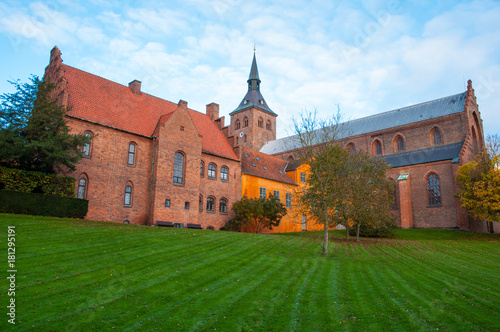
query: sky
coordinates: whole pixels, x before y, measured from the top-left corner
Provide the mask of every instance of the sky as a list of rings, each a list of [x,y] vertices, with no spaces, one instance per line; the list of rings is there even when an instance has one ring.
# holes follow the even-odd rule
[[[100,0],[75,1],[63,0],[37,1],[0,1],[0,94],[15,91],[8,81],[19,79],[25,83],[32,74],[42,77],[49,60],[50,50],[56,45],[60,48],[64,63],[124,85],[136,79],[142,82],[142,91],[176,103],[181,99],[187,101],[190,108],[204,112],[207,104],[214,102],[220,104],[220,114],[229,123],[229,113],[239,105],[247,90],[247,81],[255,48],[263,95],[271,109],[277,114],[277,138],[293,134],[292,119],[300,116],[301,112],[317,111],[321,118],[331,117],[339,108],[346,121],[460,93],[466,90],[467,80],[472,80],[483,121],[485,135],[500,133],[500,2],[488,0],[462,1],[438,0],[416,0],[412,1],[382,0],[353,1],[305,0],[263,1],[226,0],[134,1]]]

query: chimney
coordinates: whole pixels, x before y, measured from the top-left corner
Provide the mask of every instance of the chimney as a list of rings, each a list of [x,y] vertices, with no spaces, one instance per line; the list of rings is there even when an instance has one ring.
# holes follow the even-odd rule
[[[188,106],[186,105],[188,104],[187,101],[181,100],[179,100],[178,105],[179,108],[183,109],[187,109]]]
[[[129,87],[134,94],[140,95],[141,93],[141,82],[137,80],[133,80],[133,81],[129,83]]]
[[[206,106],[206,115],[213,121],[217,120],[219,117],[219,105],[213,102]]]

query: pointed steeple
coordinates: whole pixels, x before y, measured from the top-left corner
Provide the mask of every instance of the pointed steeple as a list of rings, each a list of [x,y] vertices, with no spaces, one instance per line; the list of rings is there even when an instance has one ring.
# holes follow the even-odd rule
[[[278,116],[269,107],[265,101],[260,91],[260,85],[261,81],[259,77],[256,58],[254,49],[254,54],[251,68],[248,80],[247,79],[248,86],[248,90],[245,96],[238,107],[234,111],[230,113],[230,115],[246,109],[254,107],[266,112],[274,116]]]
[[[259,77],[256,59],[255,52],[254,50],[254,53],[253,60],[249,76],[249,78],[247,81],[249,89],[250,90],[259,90],[261,81]]]

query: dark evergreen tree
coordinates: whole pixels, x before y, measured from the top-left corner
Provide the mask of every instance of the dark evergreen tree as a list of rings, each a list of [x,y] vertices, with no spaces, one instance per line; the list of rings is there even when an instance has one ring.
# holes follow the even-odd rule
[[[49,82],[40,80],[37,76],[32,76],[29,83],[10,82],[15,86],[17,91],[13,93],[1,95],[0,126],[0,164],[4,166],[31,171],[38,171],[46,173],[53,173],[62,169],[74,170],[76,165],[82,156],[81,147],[90,139],[80,134],[76,135],[71,135],[64,118],[65,108],[57,104],[57,100],[53,99],[53,92],[55,85]]]

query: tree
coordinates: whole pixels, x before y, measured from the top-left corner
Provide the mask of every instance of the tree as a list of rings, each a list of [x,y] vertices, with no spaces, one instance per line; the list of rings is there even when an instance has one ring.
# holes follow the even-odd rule
[[[460,184],[457,196],[461,199],[462,206],[466,208],[471,217],[481,220],[485,220],[489,222],[500,222],[500,170],[497,166],[500,160],[499,155],[491,156],[486,149],[475,155],[475,157],[473,161],[459,167],[457,175],[457,182]]]
[[[91,139],[82,135],[69,135],[69,130],[64,119],[65,107],[59,106],[53,97],[55,85],[46,81],[42,81],[36,76],[32,76],[29,83],[10,82],[17,88],[15,93],[1,95],[0,126],[0,165],[13,168],[50,173],[65,169],[74,170],[76,165],[82,156],[81,147]]]
[[[339,110],[336,115],[328,120],[317,120],[315,112],[302,114],[300,121],[294,120],[296,139],[300,142],[295,152],[303,163],[309,166],[309,172],[306,183],[306,187],[298,194],[298,201],[301,212],[311,215],[320,223],[324,225],[323,231],[323,256],[328,254],[328,229],[339,223],[346,226],[346,236],[348,236],[350,227],[356,226],[358,241],[361,227],[370,227],[375,228],[387,224],[394,229],[395,223],[390,211],[392,182],[385,177],[388,166],[383,159],[373,157],[367,153],[358,152],[354,153],[340,146],[338,139],[348,136],[348,129],[345,124],[340,122],[341,116]]]
[[[338,220],[345,215],[346,202],[338,198],[345,197],[346,183],[341,180],[340,174],[345,172],[346,163],[341,161],[346,155],[335,142],[345,130],[341,122],[342,116],[339,109],[334,116],[324,120],[318,119],[316,110],[312,112],[302,112],[299,119],[293,119],[295,137],[288,142],[288,150],[293,150],[299,161],[308,166],[308,175],[306,181],[306,188],[298,193],[298,206],[301,213],[313,216],[317,223],[323,224],[323,255],[328,255],[328,229],[335,225],[334,220]]]
[[[279,200],[279,199],[270,194],[268,198],[249,198],[245,196],[240,200],[233,204],[232,209],[236,214],[236,218],[230,221],[229,229],[234,227],[239,228],[244,227],[248,225],[251,226],[255,233],[259,233],[266,228],[273,229],[271,228],[279,226],[281,219],[287,214],[287,210],[283,204]]]

